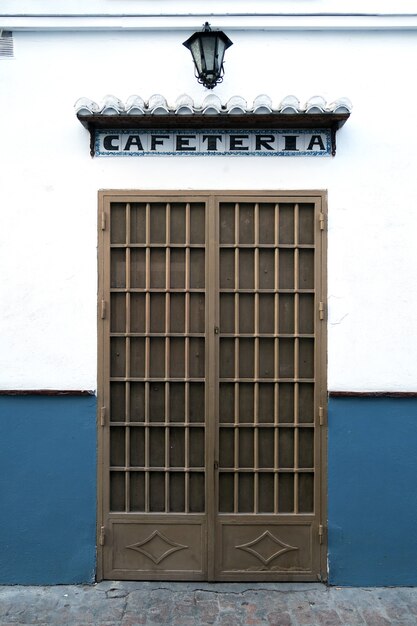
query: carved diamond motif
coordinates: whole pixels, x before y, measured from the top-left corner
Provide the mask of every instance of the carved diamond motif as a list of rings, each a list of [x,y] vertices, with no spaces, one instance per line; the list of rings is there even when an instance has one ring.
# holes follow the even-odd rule
[[[188,546],[177,543],[171,540],[158,530],[155,530],[150,536],[143,541],[126,547],[141,553],[151,560],[157,565],[165,559],[169,555],[177,551],[188,548]]]
[[[252,554],[257,558],[265,565],[267,565],[276,558],[291,550],[298,550],[299,548],[288,545],[277,538],[268,530],[267,530],[253,541],[235,547]]]

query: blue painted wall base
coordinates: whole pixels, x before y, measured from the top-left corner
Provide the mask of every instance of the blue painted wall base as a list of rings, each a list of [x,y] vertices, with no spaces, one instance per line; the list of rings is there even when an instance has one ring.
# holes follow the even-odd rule
[[[334,585],[371,586],[417,585],[417,398],[332,398],[329,403],[329,482],[328,486],[329,526],[329,582]]]
[[[96,491],[96,397],[78,397],[0,396],[0,584],[65,584],[93,582],[95,577],[96,551],[95,547]]]

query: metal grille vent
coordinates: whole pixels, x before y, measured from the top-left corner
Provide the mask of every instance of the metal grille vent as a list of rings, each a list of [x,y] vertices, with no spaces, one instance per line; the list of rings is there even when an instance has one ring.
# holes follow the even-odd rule
[[[0,31],[0,58],[14,58],[13,40],[13,36],[11,31]]]

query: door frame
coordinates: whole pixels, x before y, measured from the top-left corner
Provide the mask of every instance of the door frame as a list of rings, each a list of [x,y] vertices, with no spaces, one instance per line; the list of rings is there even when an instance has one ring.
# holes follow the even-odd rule
[[[326,322],[327,282],[327,190],[152,190],[136,190],[107,189],[98,191],[98,288],[97,323],[98,331],[97,370],[98,374],[97,389],[97,422],[98,438],[97,469],[97,562],[96,581],[103,580],[103,548],[105,537],[103,502],[104,490],[104,456],[106,448],[107,438],[105,426],[106,422],[104,391],[107,372],[104,371],[104,359],[105,339],[110,331],[103,284],[106,260],[104,252],[104,233],[109,216],[106,210],[111,202],[127,196],[162,198],[203,198],[208,199],[208,207],[213,205],[215,200],[238,196],[247,197],[249,201],[257,197],[301,198],[319,203],[319,218],[321,237],[320,254],[315,267],[316,300],[322,305],[315,310],[317,332],[316,336],[317,346],[315,356],[316,397],[315,405],[321,409],[315,417],[315,425],[319,433],[316,439],[315,454],[320,477],[316,482],[315,500],[320,508],[317,531],[319,536],[320,571],[316,580],[327,581],[327,326]],[[213,550],[216,530],[214,505],[207,509],[212,512],[211,528],[207,535],[208,550]],[[212,244],[211,239],[217,228],[217,222],[207,231],[207,253]],[[302,580],[298,574],[293,577],[288,572],[283,580]],[[207,291],[216,276],[207,274]],[[214,580],[214,567],[212,571],[208,570],[208,580]],[[215,303],[215,314],[218,319],[218,296]],[[215,470],[207,467],[207,473]],[[209,350],[213,342],[208,341]],[[218,370],[218,362],[214,367]],[[207,444],[213,446],[214,442]]]

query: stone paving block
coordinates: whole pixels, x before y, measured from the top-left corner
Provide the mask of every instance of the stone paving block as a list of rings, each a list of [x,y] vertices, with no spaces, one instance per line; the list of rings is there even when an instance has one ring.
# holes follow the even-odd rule
[[[286,612],[276,611],[272,611],[266,614],[268,626],[293,626],[294,624],[290,614]]]

